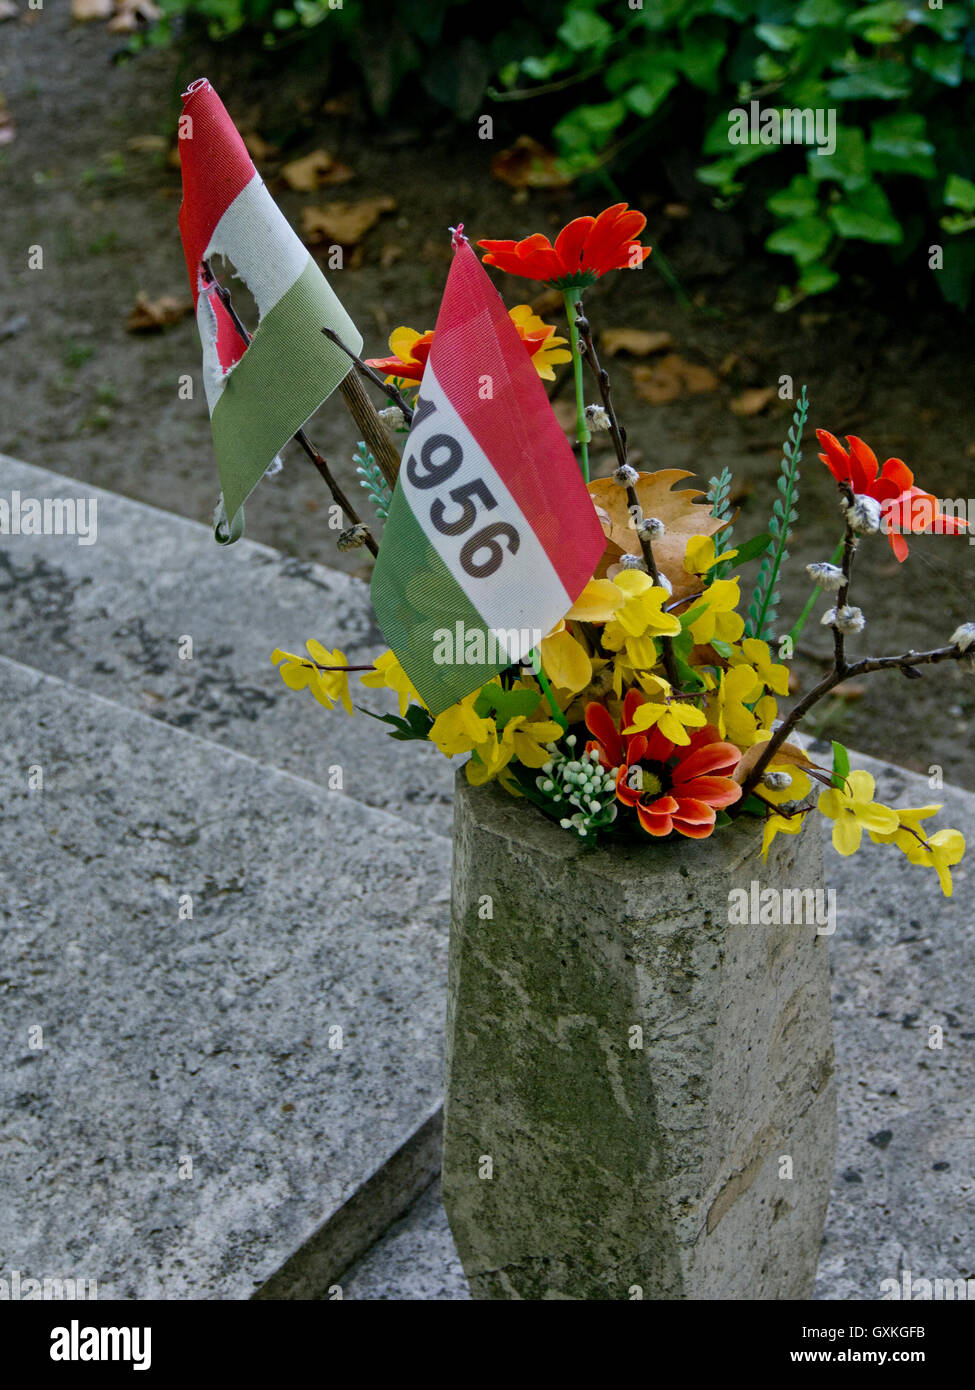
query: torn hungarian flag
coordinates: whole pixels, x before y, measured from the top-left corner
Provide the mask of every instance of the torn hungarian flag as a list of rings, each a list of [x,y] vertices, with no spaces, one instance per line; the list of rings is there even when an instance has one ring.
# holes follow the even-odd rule
[[[203,377],[219,471],[226,524],[234,540],[243,530],[241,506],[281,449],[343,380],[351,366],[351,359],[321,333],[324,326],[332,329],[358,355],[363,341],[313,258],[271,198],[220,98],[206,79],[197,79],[184,94],[179,136],[183,191],[179,222],[203,350]],[[217,282],[207,271],[212,258],[225,258],[248,287],[258,307],[259,321],[250,342],[244,340],[219,295]]]
[[[371,585],[374,612],[389,645],[434,716],[473,691],[506,666],[521,661],[564,616],[591,577],[606,541],[570,446],[553,413],[534,366],[500,298],[465,237],[454,236],[454,254]]]

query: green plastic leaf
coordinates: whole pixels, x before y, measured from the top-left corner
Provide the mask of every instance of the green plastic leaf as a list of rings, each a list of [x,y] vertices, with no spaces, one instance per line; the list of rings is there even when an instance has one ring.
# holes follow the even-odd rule
[[[762,555],[768,550],[773,538],[771,534],[766,532],[752,538],[737,547],[737,552],[728,563],[731,569],[736,568],[757,558]]]
[[[527,690],[517,690],[505,691],[495,683],[490,683],[481,692],[474,704],[475,713],[482,718],[493,716],[499,729],[503,729],[510,720],[520,715],[526,717],[533,713],[539,704],[539,695],[537,691]]]
[[[850,762],[848,750],[840,742],[832,741],[833,756],[832,777],[832,786],[843,789],[850,772]]]
[[[875,243],[898,244],[903,240],[903,230],[893,213],[888,200],[879,184],[871,183],[865,187],[849,192],[843,201],[831,206],[828,211],[829,218],[839,235],[846,239],[857,239]]]
[[[801,267],[816,260],[825,252],[833,237],[833,232],[828,222],[818,215],[810,215],[790,223],[776,230],[766,239],[765,246],[770,251],[791,255]]]

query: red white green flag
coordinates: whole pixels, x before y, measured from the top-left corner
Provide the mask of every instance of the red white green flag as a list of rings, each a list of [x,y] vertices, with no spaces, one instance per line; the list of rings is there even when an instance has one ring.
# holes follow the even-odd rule
[[[371,585],[374,612],[388,643],[434,716],[475,690],[506,666],[521,661],[562,618],[593,574],[606,542],[568,441],[555,418],[534,366],[499,296],[466,239],[457,233],[453,258]]]
[[[203,350],[203,372],[227,525],[234,540],[242,531],[242,505],[280,450],[337,387],[351,367],[351,359],[321,333],[328,326],[358,355],[362,339],[317,265],[270,196],[220,98],[206,79],[197,79],[184,94],[179,136],[183,191],[179,222]],[[256,300],[260,320],[249,343],[243,340],[205,267],[217,257],[228,260]]]

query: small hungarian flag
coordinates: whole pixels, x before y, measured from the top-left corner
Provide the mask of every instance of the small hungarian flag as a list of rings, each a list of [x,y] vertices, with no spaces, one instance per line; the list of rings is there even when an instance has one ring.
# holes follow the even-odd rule
[[[220,98],[206,79],[197,79],[184,94],[179,136],[183,191],[179,222],[203,349],[203,375],[228,527],[234,540],[243,530],[241,506],[280,450],[342,381],[352,365],[349,357],[323,335],[322,327],[330,327],[358,355],[363,341],[317,265],[270,196]],[[217,281],[208,275],[207,266],[216,257],[227,258],[258,304],[259,322],[249,343],[244,341],[217,292]]]
[[[449,274],[371,585],[373,607],[385,638],[434,716],[475,690],[508,665],[521,661],[566,613],[592,575],[606,541],[576,461],[525,348],[485,270],[458,229]]]

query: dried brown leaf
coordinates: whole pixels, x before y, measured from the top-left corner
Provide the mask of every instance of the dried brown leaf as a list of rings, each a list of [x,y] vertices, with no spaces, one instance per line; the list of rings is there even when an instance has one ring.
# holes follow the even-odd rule
[[[673,346],[674,340],[669,332],[661,330],[656,331],[623,328],[619,329],[608,329],[600,335],[600,349],[602,354],[610,358],[622,352],[635,356],[647,356]]]
[[[693,476],[688,470],[667,469],[649,473],[640,473],[635,489],[644,516],[657,518],[664,522],[665,534],[652,545],[658,567],[672,583],[674,600],[699,591],[702,586],[698,576],[688,574],[683,566],[687,542],[694,535],[713,535],[723,525],[700,500],[705,495],[699,488],[684,488],[674,491],[674,483]],[[629,512],[626,490],[610,478],[596,480],[587,485],[598,511],[602,510],[610,519],[607,549],[602,558],[598,577],[604,577],[609,567],[618,563],[623,552],[642,556],[642,549]]]
[[[491,161],[491,171],[495,178],[516,189],[537,188],[556,188],[568,186],[572,181],[572,176],[566,172],[556,155],[530,136],[522,135],[517,138],[513,146],[498,153]]]
[[[137,296],[135,307],[131,310],[125,325],[126,331],[133,333],[148,333],[157,332],[193,313],[194,308],[192,299],[173,296],[162,296],[152,301],[143,292]]]
[[[382,215],[396,209],[396,200],[388,194],[355,201],[338,201],[319,207],[303,208],[301,222],[303,239],[310,244],[325,242],[348,247],[355,246],[379,220]]]
[[[667,404],[685,394],[701,394],[715,390],[719,384],[718,377],[710,368],[691,363],[676,353],[669,353],[652,365],[640,365],[633,368],[633,376],[637,395],[653,404]]]
[[[749,388],[745,390],[731,402],[731,410],[738,416],[743,418],[754,416],[764,411],[776,395],[774,386],[763,388]]]
[[[112,14],[114,9],[114,0],[71,0],[71,17],[78,22],[87,22],[109,18]]]
[[[312,192],[322,187],[346,182],[354,177],[352,168],[338,161],[324,149],[318,149],[301,158],[290,161],[281,167],[281,176],[292,190],[303,192]]]
[[[808,757],[804,750],[797,745],[785,741],[777,751],[772,760],[772,766],[789,765],[814,769],[821,772],[827,771]],[[760,742],[746,750],[733,774],[734,780],[742,784],[766,747],[766,742]]]

